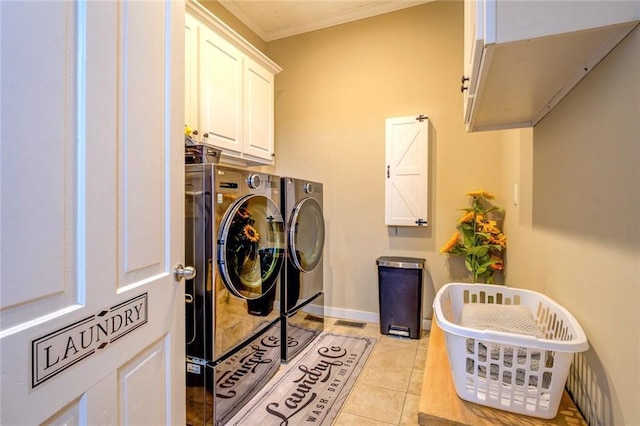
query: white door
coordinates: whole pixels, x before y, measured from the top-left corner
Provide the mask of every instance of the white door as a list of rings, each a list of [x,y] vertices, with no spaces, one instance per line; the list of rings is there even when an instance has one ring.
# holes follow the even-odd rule
[[[174,268],[184,257],[183,119],[184,115],[184,3],[177,1],[47,1],[35,2],[1,1],[0,6],[1,65],[0,262],[0,425],[69,424],[184,424],[184,291],[181,283],[174,279]]]
[[[385,218],[385,225],[408,226],[423,226],[427,225],[428,154],[429,121],[425,116],[414,116],[390,118],[386,120],[386,143]]]

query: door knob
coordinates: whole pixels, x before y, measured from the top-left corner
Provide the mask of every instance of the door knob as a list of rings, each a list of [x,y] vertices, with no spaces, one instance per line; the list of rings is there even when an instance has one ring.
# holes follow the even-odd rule
[[[174,273],[174,277],[176,281],[181,281],[183,278],[189,280],[195,278],[196,274],[196,270],[193,266],[188,266],[184,267],[181,263],[175,268]]]

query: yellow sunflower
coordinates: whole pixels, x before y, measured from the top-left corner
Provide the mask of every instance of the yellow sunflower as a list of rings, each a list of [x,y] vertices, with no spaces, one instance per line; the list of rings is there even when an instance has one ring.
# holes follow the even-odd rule
[[[489,200],[496,198],[493,194],[489,193],[482,189],[480,189],[480,190],[469,192],[465,195],[476,197],[482,197]]]
[[[475,213],[476,212],[471,211],[469,212],[468,212],[458,220],[458,223],[466,223],[472,221],[474,217]]]
[[[481,225],[481,230],[482,232],[491,234],[496,235],[500,234],[500,230],[497,226],[497,222],[492,220],[487,220],[489,221],[484,221]]]
[[[457,244],[461,235],[459,231],[456,231],[448,242],[440,249],[440,253],[447,253],[451,251]]]
[[[490,243],[493,244],[499,245],[502,247],[506,247],[506,237],[504,234],[500,233],[495,236],[491,235],[489,239]]]
[[[253,226],[249,224],[248,224],[243,227],[243,234],[245,238],[252,242],[258,242],[260,237],[259,234]]]

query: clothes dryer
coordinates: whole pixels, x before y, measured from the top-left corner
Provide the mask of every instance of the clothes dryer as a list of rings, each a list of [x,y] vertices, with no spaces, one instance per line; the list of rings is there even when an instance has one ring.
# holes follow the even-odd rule
[[[324,300],[323,255],[325,236],[325,226],[323,210],[323,184],[284,176],[281,180],[282,188],[281,193],[283,210],[285,214],[287,253],[280,294],[280,309],[282,320],[282,351],[281,358],[284,363],[288,362],[324,330]]]
[[[273,175],[212,164],[186,165],[185,183],[186,187],[186,261],[197,268],[197,277],[186,282],[187,423],[193,425],[225,424],[278,370],[281,350],[280,311],[273,306],[279,291],[280,275],[285,258],[285,226],[280,207],[280,178]]]

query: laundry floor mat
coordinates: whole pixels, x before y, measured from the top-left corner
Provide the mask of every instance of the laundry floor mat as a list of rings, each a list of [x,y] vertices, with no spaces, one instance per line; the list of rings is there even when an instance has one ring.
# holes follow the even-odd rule
[[[252,425],[330,425],[340,410],[374,346],[377,339],[372,337],[353,336],[331,333],[323,333],[277,376],[250,400],[227,424],[235,426]]]

